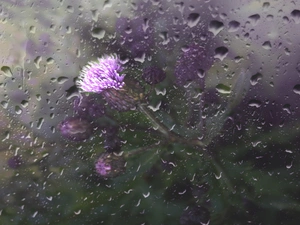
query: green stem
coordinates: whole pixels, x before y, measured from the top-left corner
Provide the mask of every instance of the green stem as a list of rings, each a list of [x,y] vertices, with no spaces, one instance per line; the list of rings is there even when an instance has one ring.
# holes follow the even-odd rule
[[[138,107],[141,112],[145,114],[150,121],[151,121],[155,128],[156,129],[158,130],[163,134],[168,137],[170,136],[170,132],[168,128],[157,119],[148,109],[145,105],[141,104],[139,104]]]
[[[131,151],[125,153],[124,157],[127,158],[129,158],[143,153],[149,151],[154,150],[152,149],[159,146],[159,144],[154,144],[152,145],[151,145],[143,147],[137,148],[133,150],[129,150]]]

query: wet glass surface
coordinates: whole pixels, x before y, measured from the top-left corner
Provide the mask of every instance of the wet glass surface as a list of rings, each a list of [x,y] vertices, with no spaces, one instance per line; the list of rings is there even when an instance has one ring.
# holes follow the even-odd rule
[[[296,1],[275,1],[237,0],[233,1],[203,0],[174,1],[145,0],[129,1],[105,0],[73,1],[69,0],[33,1],[2,0],[0,4],[0,148],[0,224],[146,224],[179,224],[183,225],[204,224],[298,224],[300,207],[299,171],[300,61],[299,53],[300,19],[300,8]]]

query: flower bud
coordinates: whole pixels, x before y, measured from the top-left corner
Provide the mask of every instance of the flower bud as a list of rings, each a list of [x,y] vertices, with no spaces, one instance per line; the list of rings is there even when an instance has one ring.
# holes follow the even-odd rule
[[[74,141],[82,141],[89,138],[91,136],[92,132],[92,124],[88,120],[81,117],[75,116],[77,117],[70,117],[59,123],[57,127],[61,133],[62,136],[67,139]]]
[[[82,96],[74,100],[74,110],[76,114],[77,115],[83,117],[88,117],[86,118],[93,117],[100,117],[104,115],[105,113],[105,109],[103,101],[99,95],[88,95],[82,94]]]
[[[95,165],[96,171],[101,177],[107,178],[111,178],[116,177],[125,172],[126,166],[126,161],[123,155],[118,155],[114,153],[103,152],[99,157]]]
[[[151,85],[156,84],[161,82],[166,78],[166,74],[161,68],[153,66],[151,66],[143,69],[143,73],[142,77],[147,83]]]

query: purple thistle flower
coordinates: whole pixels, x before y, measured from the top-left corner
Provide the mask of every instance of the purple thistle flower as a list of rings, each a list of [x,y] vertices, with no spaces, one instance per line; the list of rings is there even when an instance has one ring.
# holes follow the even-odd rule
[[[77,84],[79,88],[82,92],[89,92],[100,93],[107,89],[120,89],[124,86],[124,82],[123,82],[125,75],[119,74],[123,69],[120,62],[119,58],[115,55],[107,55],[97,59],[99,61],[93,61],[88,63],[82,70],[80,74],[78,79]]]

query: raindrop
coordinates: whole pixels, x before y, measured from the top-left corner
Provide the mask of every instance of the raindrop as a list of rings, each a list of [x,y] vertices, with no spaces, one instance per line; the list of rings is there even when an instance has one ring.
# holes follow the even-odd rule
[[[42,57],[41,56],[37,56],[34,60],[34,63],[37,69],[41,68],[40,67],[39,65],[42,59]]]
[[[229,32],[235,32],[239,30],[240,24],[238,21],[230,21],[228,25],[229,26],[228,31]]]
[[[155,112],[159,110],[161,105],[161,102],[160,102],[155,106],[153,106],[149,105],[148,108]]]
[[[209,31],[213,33],[215,37],[224,27],[224,24],[223,23],[219,21],[214,20],[210,22],[209,27]]]
[[[1,103],[0,103],[4,109],[7,109],[8,106],[8,102],[6,101],[1,101]]]
[[[150,192],[147,192],[149,193],[143,194],[144,198],[146,198],[150,196]]]
[[[291,15],[295,23],[298,24],[300,23],[300,10],[293,10],[291,13]]]
[[[38,211],[34,212],[34,214],[32,216],[34,219],[38,213]]]
[[[159,36],[159,38],[160,36],[163,40],[162,44],[165,45],[166,45],[170,42],[170,38],[169,37],[168,32],[164,31],[160,33]]]
[[[284,24],[288,24],[289,22],[289,18],[285,16],[281,19],[283,19]]]
[[[250,78],[250,82],[252,86],[253,84],[253,86],[257,84],[259,80],[263,79],[262,78],[262,74],[258,73],[254,75]]]
[[[139,199],[137,205],[136,203],[136,207],[138,207],[140,205],[141,199]]]
[[[54,63],[54,59],[50,57],[51,58],[46,59],[46,63],[49,64],[53,64]]]
[[[295,93],[299,95],[300,95],[300,84],[298,84],[294,86],[293,91]]]
[[[190,14],[189,15],[187,19],[188,21],[187,25],[190,27],[193,27],[197,25],[200,19],[200,15],[197,13],[192,13]]]
[[[74,213],[75,215],[79,215],[81,212],[81,210],[77,210],[79,211],[74,211]]]
[[[41,101],[41,95],[40,94],[36,94],[36,99],[39,101]]]
[[[263,5],[263,10],[266,11],[267,11],[270,5],[270,3],[268,2],[264,2]]]
[[[92,38],[93,37],[99,39],[100,39],[104,38],[105,34],[105,30],[101,29],[103,28],[97,27],[95,28],[91,31]]]
[[[36,27],[34,26],[30,26],[29,29],[30,34],[31,33],[35,33],[36,31]]]
[[[67,10],[66,8],[67,12],[72,13],[74,12],[74,10],[73,6],[72,7],[71,5],[67,6]]]
[[[250,19],[250,23],[254,26],[256,26],[260,18],[260,15],[259,14],[255,14],[248,17]]]
[[[42,126],[44,122],[44,118],[39,118],[39,120],[37,122],[37,129],[40,129]]]
[[[216,87],[216,89],[219,93],[224,94],[230,94],[231,92],[231,91],[230,87],[227,86],[223,84],[218,84]]]
[[[27,100],[23,100],[22,102],[21,100],[21,104],[23,108],[26,108],[28,105],[29,104]]]
[[[99,13],[97,9],[93,10],[91,10],[92,14],[92,18],[96,23],[98,20]]]
[[[15,106],[15,110],[16,114],[20,115],[22,113],[22,109],[18,106]]]
[[[262,102],[258,100],[253,99],[249,101],[248,104],[250,107],[254,107],[259,108],[261,106]]]
[[[161,90],[160,90],[156,88],[155,89],[156,95],[160,95],[165,96],[166,94],[166,88],[164,88]]]
[[[221,171],[219,175],[215,174],[215,178],[218,180],[222,177],[222,173]]]
[[[58,77],[57,80],[58,83],[61,84],[66,83],[64,82],[68,81],[69,78],[68,77],[60,76],[62,77]]]
[[[286,168],[289,169],[292,167],[292,163],[294,162],[292,162],[288,165],[286,165]]]
[[[214,58],[217,58],[221,60],[222,61],[223,61],[225,57],[226,57],[228,53],[228,49],[227,48],[222,46],[223,47],[219,47],[215,49],[215,54]]]
[[[4,74],[4,75],[8,77],[12,77],[13,74],[10,68],[11,67],[6,66],[2,66],[1,69],[1,70]]]
[[[105,0],[104,4],[103,5],[103,9],[108,8],[112,6],[112,4],[110,0]]]
[[[286,104],[283,106],[283,110],[287,112],[289,114],[291,114],[291,108],[290,110],[291,105],[290,104]]]
[[[135,61],[142,63],[145,61],[146,55],[143,51],[142,55],[134,58]]]
[[[272,47],[270,41],[267,41],[263,43],[262,47],[267,50],[270,50]]]
[[[272,21],[274,17],[273,15],[268,15],[267,18],[268,21]]]

